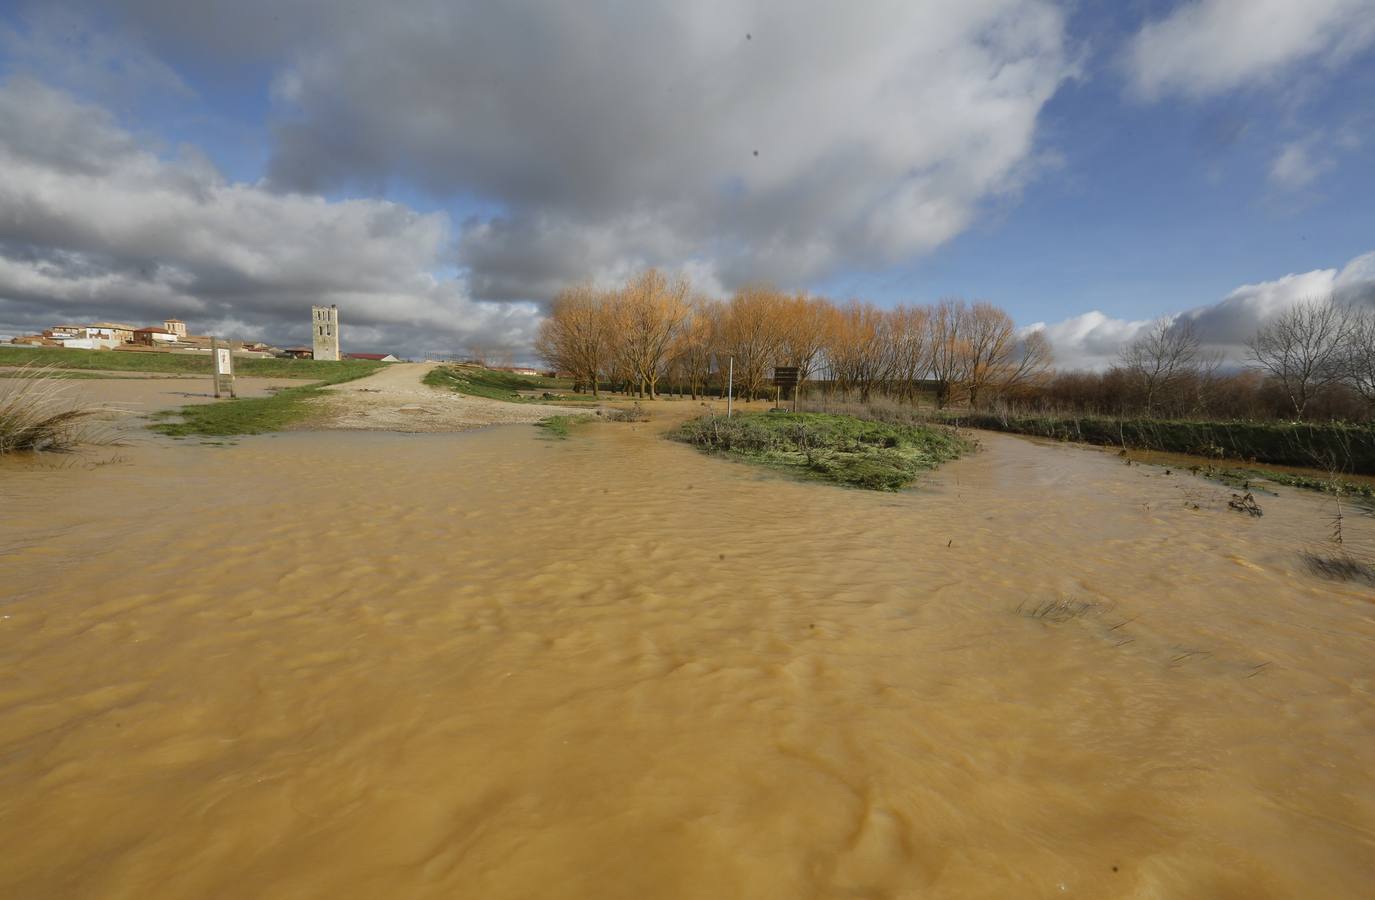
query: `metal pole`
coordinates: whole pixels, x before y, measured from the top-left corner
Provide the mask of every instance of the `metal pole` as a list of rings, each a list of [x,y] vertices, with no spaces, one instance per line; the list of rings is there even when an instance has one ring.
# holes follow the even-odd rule
[[[733,400],[733,355],[729,360],[728,393],[728,418],[732,416]]]

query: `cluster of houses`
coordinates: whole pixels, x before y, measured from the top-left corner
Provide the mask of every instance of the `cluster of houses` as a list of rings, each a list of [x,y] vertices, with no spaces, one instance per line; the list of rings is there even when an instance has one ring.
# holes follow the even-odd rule
[[[210,352],[213,340],[211,336],[190,334],[184,321],[169,317],[158,326],[137,327],[132,325],[110,322],[54,325],[38,334],[15,337],[9,342],[13,345],[130,352]],[[236,356],[267,358],[274,357],[313,359],[316,355],[314,347],[289,347],[284,349],[257,342],[235,342],[230,342]],[[331,355],[321,354],[322,358],[398,361],[393,354],[367,353],[339,353],[336,338]]]

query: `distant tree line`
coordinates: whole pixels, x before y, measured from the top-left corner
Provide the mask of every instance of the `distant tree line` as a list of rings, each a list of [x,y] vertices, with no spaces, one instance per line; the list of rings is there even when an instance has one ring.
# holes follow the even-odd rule
[[[733,365],[734,394],[741,399],[772,397],[771,377],[775,365],[798,368],[803,390],[835,392],[865,403],[880,395],[903,402],[984,409],[1001,405],[1029,411],[1158,418],[1331,420],[1375,420],[1375,307],[1339,303],[1331,297],[1304,300],[1270,318],[1247,342],[1245,363],[1225,365],[1222,356],[1206,347],[1192,318],[1160,318],[1124,347],[1106,372],[1053,371],[1051,349],[1042,332],[1018,330],[1007,312],[989,303],[947,299],[928,305],[901,305],[887,310],[859,300],[841,301],[759,285],[742,288],[723,301],[695,294],[688,280],[650,269],[611,289],[581,284],[560,292],[540,330],[536,348],[546,361],[594,392],[609,389],[652,398],[666,390],[694,397],[724,395]]]
[[[1375,307],[1339,303],[1331,296],[1300,301],[1271,318],[1247,340],[1244,365],[1225,368],[1221,356],[1205,349],[1192,319],[1159,319],[1120,352],[1115,365],[1104,372],[1064,372],[1047,379],[1026,404],[1043,410],[1164,418],[1330,420],[1368,421],[1375,417]]]
[[[927,396],[937,406],[965,403],[977,406],[1034,395],[1051,372],[1051,351],[1040,332],[1021,333],[1006,312],[989,303],[947,299],[933,305],[886,308],[855,300],[842,303],[803,293],[787,293],[768,286],[744,287],[722,302],[693,293],[689,280],[649,269],[617,288],[601,289],[585,283],[560,292],[538,334],[537,351],[548,362],[596,394],[606,387],[653,399],[666,389],[693,397],[724,393],[732,372],[734,394],[743,399],[772,397],[771,379],[775,366],[797,367],[802,386],[849,393],[866,402],[878,393],[914,403]]]

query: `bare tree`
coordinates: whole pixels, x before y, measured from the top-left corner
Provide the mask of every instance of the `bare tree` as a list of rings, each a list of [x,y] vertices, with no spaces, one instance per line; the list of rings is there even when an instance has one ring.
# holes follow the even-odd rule
[[[868,403],[874,388],[888,375],[890,360],[887,316],[873,305],[852,300],[832,318],[827,344],[828,356],[840,388],[859,392],[861,402]]]
[[[1346,370],[1352,318],[1350,309],[1327,298],[1305,300],[1282,312],[1261,328],[1247,343],[1249,358],[1280,384],[1291,404],[1297,419],[1302,420],[1306,408],[1315,395],[1341,380]]]
[[[1052,375],[1053,352],[1049,341],[1041,330],[1033,330],[1025,334],[1016,344],[1014,354],[1002,364],[996,384],[999,394],[1004,395],[1024,391],[1030,387],[1044,383]]]
[[[688,296],[690,288],[686,278],[670,279],[657,270],[651,269],[631,279],[618,300],[618,335],[622,358],[636,383],[640,396],[657,397],[658,383],[663,373],[672,346],[689,312]]]
[[[968,326],[969,310],[964,301],[957,299],[943,299],[933,309],[928,319],[931,337],[931,374],[936,383],[936,404],[939,409],[947,406],[966,383],[969,371],[970,353],[966,333]]]
[[[800,292],[782,303],[782,330],[779,360],[780,364],[798,367],[799,381],[793,390],[798,391],[813,375],[820,361],[826,344],[830,319],[834,311],[833,305],[827,299],[810,297]]]
[[[1375,307],[1364,306],[1350,308],[1351,321],[1344,358],[1345,376],[1350,385],[1370,407],[1375,407]]]
[[[590,387],[594,397],[599,397],[599,381],[610,357],[613,328],[607,296],[597,291],[588,283],[563,290],[553,302],[550,315],[541,323],[535,349],[552,367],[571,373],[576,381]]]
[[[1007,313],[987,302],[975,302],[967,313],[964,343],[968,357],[966,364],[966,385],[971,408],[978,406],[981,398],[987,400],[988,389],[1001,383],[1018,349],[1015,324]]]
[[[771,369],[776,363],[784,338],[783,294],[768,286],[752,286],[738,290],[723,312],[717,337],[718,369],[729,368],[724,363],[726,358],[734,359],[734,383],[739,389],[739,395],[748,401],[762,394]]]
[[[909,402],[917,403],[917,386],[931,370],[931,348],[930,311],[924,307],[909,307],[901,305],[888,312],[891,369],[890,378],[899,397]]]
[[[685,381],[691,397],[695,400],[705,392],[711,372],[715,338],[721,312],[720,305],[700,296],[691,299],[688,316],[680,330],[672,352],[678,369]]]
[[[1119,365],[1139,383],[1144,397],[1144,409],[1147,416],[1153,414],[1157,400],[1174,389],[1188,376],[1197,374],[1202,360],[1202,345],[1192,320],[1162,317],[1151,324],[1145,333],[1122,348],[1119,354]]]

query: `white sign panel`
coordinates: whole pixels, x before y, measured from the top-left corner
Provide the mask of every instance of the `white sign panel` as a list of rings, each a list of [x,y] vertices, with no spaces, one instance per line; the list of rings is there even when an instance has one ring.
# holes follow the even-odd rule
[[[216,373],[226,375],[231,372],[231,350],[222,348],[216,350]]]

